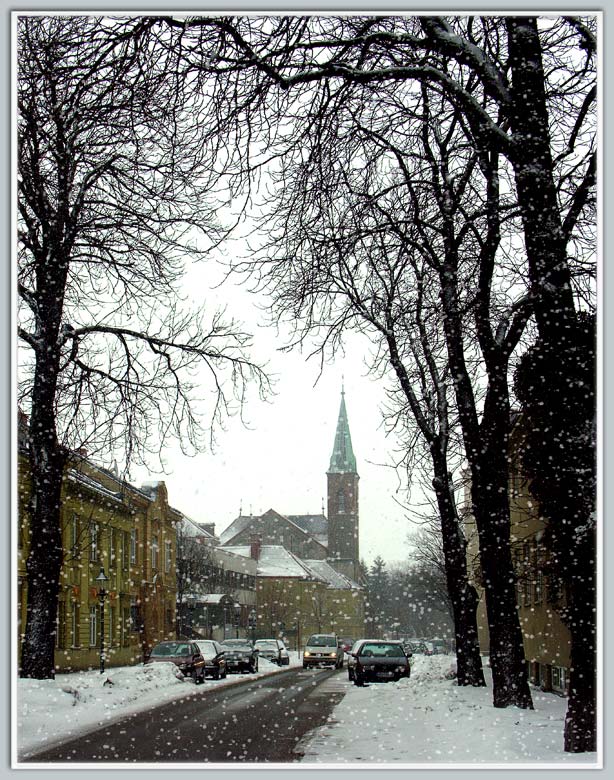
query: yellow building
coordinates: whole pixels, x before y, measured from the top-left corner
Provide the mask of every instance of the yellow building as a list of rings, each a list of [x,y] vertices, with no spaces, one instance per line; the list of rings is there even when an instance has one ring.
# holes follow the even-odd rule
[[[221,549],[251,558],[257,562],[257,599],[255,635],[261,638],[283,638],[290,649],[301,649],[310,634],[335,632],[340,636],[359,638],[364,635],[364,592],[358,585],[336,570],[326,561],[317,559],[311,560],[302,559],[280,545],[261,545],[259,538],[253,538],[249,546],[226,546]]]
[[[516,578],[517,603],[530,682],[546,690],[565,693],[568,686],[570,659],[570,635],[560,616],[564,603],[564,594],[558,591],[546,573],[547,551],[543,541],[545,525],[535,501],[530,495],[528,483],[522,472],[520,461],[520,449],[522,434],[522,417],[516,419],[510,438],[510,473],[509,477],[511,550]],[[489,646],[487,617],[479,563],[477,531],[473,517],[466,512],[465,531],[468,541],[468,563],[473,582],[481,596],[478,611],[478,626],[480,645],[483,652],[488,652]],[[469,491],[466,487],[465,505],[470,506]]]
[[[67,463],[62,494],[61,520],[64,558],[60,578],[56,640],[56,670],[61,671],[94,668],[100,663],[101,613],[97,578],[103,568],[108,580],[104,585],[107,595],[104,605],[104,646],[107,666],[136,663],[142,660],[144,649],[165,638],[173,638],[175,634],[175,556],[176,544],[175,525],[181,518],[180,513],[169,507],[164,483],[137,488],[74,452]],[[30,543],[28,516],[30,481],[27,453],[21,445],[19,456],[18,491],[18,618],[20,645],[26,619],[27,582],[26,563]]]

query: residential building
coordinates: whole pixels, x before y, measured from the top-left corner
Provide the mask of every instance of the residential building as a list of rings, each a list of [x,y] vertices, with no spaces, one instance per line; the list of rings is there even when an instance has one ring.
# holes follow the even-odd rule
[[[291,649],[300,648],[310,633],[335,632],[340,635],[357,637],[362,635],[364,627],[364,600],[363,591],[358,584],[336,571],[327,561],[320,559],[304,560],[280,545],[263,545],[259,537],[253,536],[250,545],[229,546],[222,549],[257,563],[257,615],[253,631],[253,637],[281,637]]]
[[[104,648],[107,667],[141,661],[144,651],[160,640],[174,637],[176,589],[175,572],[176,537],[175,525],[182,516],[169,505],[165,484],[161,482],[138,488],[121,479],[112,471],[98,466],[81,453],[70,453],[65,470],[60,513],[63,554],[58,603],[55,662],[58,672],[98,667],[100,658],[101,618],[98,577],[102,569],[109,580],[103,585],[107,593],[104,603]],[[26,562],[30,544],[29,516],[30,478],[26,436],[20,434],[18,480],[18,626],[20,645],[26,622],[27,588]],[[27,420],[22,415],[19,426],[27,426]]]
[[[516,414],[510,438],[510,466],[509,477],[511,550],[516,578],[517,605],[530,681],[544,689],[564,694],[568,686],[570,662],[570,634],[561,617],[564,606],[564,594],[557,589],[554,582],[548,575],[548,552],[544,542],[545,524],[535,500],[530,493],[528,483],[521,466],[521,453],[523,417]],[[472,515],[466,512],[465,529],[468,540],[468,563],[473,582],[481,596],[478,611],[478,626],[480,645],[483,652],[489,651],[488,626],[478,548],[477,530]],[[470,506],[469,491],[466,487],[465,506]]]

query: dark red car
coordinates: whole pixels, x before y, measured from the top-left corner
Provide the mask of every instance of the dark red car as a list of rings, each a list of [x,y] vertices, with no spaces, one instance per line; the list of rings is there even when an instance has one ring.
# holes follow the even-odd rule
[[[152,649],[149,655],[145,660],[145,664],[162,661],[172,662],[187,676],[191,676],[197,684],[202,683],[205,678],[205,660],[198,645],[194,642],[188,641],[166,641],[158,644]]]

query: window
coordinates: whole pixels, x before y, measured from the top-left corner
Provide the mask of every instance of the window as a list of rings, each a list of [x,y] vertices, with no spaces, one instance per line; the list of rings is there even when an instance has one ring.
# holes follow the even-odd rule
[[[534,585],[534,597],[536,605],[542,603],[543,593],[543,573],[541,570],[537,570],[535,574]]]
[[[108,549],[108,563],[110,568],[115,567],[116,561],[116,531],[114,527],[110,527],[108,540],[109,544]]]
[[[95,523],[90,524],[90,561],[98,561],[98,557],[99,553],[98,551],[99,541],[99,526]]]
[[[172,545],[171,540],[165,540],[165,571],[166,573],[170,572],[171,568],[172,554]]]
[[[72,550],[73,555],[76,555],[78,551],[79,537],[79,519],[77,515],[73,513],[71,519],[70,527],[69,532],[70,536],[69,540],[69,544]]]
[[[109,623],[108,632],[109,642],[109,646],[115,645],[115,641],[116,630],[115,632],[116,624],[116,607],[110,606],[108,611],[109,613]]]
[[[343,491],[339,489],[338,494],[338,511],[339,513],[343,513],[346,511],[345,506],[345,495]]]
[[[139,632],[141,628],[141,622],[139,610],[137,603],[132,603],[130,607],[130,627],[132,632]]]
[[[130,540],[128,532],[122,532],[121,539],[121,564],[124,571],[128,569],[128,552],[130,544]]]
[[[130,609],[125,607],[122,609],[123,617],[121,623],[121,642],[122,646],[128,646],[130,642],[130,637],[129,639],[130,631]]]
[[[152,569],[158,569],[158,563],[159,549],[158,536],[153,534],[152,541]]]
[[[57,611],[55,635],[55,647],[60,649],[65,647],[66,619],[66,603],[63,601],[59,601],[57,607]]]
[[[71,646],[76,648],[80,646],[79,619],[79,605],[76,601],[72,603],[71,618]]]
[[[95,646],[97,641],[97,606],[91,606],[89,613],[89,642],[90,646]]]
[[[137,529],[133,528],[130,533],[130,564],[137,564],[137,546],[138,534]]]
[[[559,692],[565,692],[566,688],[566,672],[565,668],[552,666],[552,689]]]

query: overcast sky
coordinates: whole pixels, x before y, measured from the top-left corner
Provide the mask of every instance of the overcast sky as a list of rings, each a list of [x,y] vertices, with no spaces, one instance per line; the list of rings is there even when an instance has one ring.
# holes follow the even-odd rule
[[[219,432],[215,453],[206,452],[191,458],[182,455],[177,446],[165,449],[166,475],[148,474],[141,469],[132,469],[131,478],[138,483],[154,478],[164,479],[168,487],[170,504],[197,521],[213,522],[219,534],[240,512],[259,514],[271,508],[284,514],[319,513],[326,504],[326,473],[332,452],[341,396],[342,376],[345,382],[346,402],[352,439],[359,475],[360,555],[370,562],[378,555],[391,562],[406,559],[408,552],[406,537],[412,525],[400,503],[405,502],[404,486],[390,465],[395,460],[395,440],[385,434],[380,408],[384,399],[382,383],[368,377],[363,359],[369,343],[358,335],[348,341],[345,356],[326,366],[319,380],[320,366],[318,359],[307,360],[304,354],[279,352],[283,342],[274,329],[263,324],[263,315],[255,305],[265,300],[249,294],[245,287],[229,282],[216,289],[211,289],[220,278],[221,268],[208,264],[188,268],[185,287],[195,299],[206,294],[209,304],[227,305],[228,314],[242,319],[254,334],[256,354],[267,359],[270,371],[277,376],[274,396],[267,402],[259,401],[255,392],[244,411],[245,425],[237,418],[229,419],[225,431]]]

